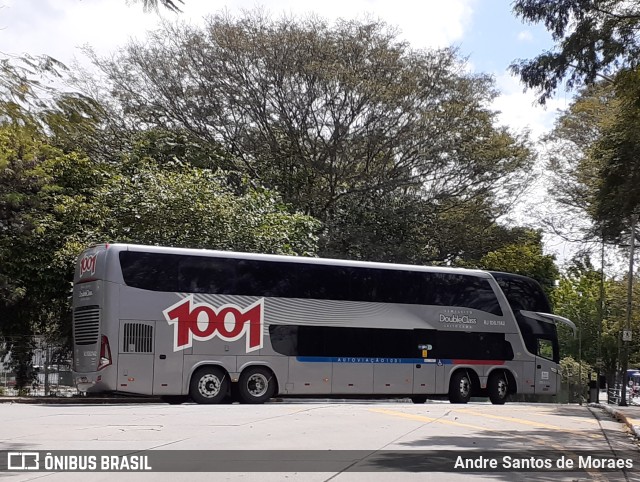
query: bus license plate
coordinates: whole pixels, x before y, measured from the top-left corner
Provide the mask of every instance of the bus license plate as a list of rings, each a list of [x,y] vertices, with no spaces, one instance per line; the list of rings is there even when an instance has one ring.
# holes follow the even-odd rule
[[[77,383],[88,383],[88,378],[86,376],[82,376],[77,378]]]

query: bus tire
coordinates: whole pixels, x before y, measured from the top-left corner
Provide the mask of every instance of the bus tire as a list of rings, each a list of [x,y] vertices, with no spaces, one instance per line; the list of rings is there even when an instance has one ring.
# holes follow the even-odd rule
[[[498,372],[492,374],[489,379],[487,384],[487,388],[490,400],[492,404],[501,405],[505,403],[508,396],[509,390],[508,382],[506,377],[503,372]]]
[[[274,394],[276,385],[276,381],[274,375],[269,369],[262,367],[248,367],[241,374],[238,384],[238,389],[240,401],[244,403],[255,404],[263,403],[271,398]]]
[[[190,382],[190,395],[193,401],[200,404],[214,404],[219,403],[228,395],[229,389],[229,379],[225,371],[218,367],[212,366],[206,366],[198,369],[193,375]]]
[[[412,403],[417,404],[422,404],[426,402],[427,398],[427,396],[425,395],[415,395],[410,397]]]
[[[168,396],[161,396],[160,399],[164,402],[172,405],[176,405],[185,403],[188,400],[188,396],[176,395],[172,395]]]
[[[468,374],[464,370],[456,371],[450,380],[449,395],[450,403],[465,404],[470,400],[472,388],[471,380]]]

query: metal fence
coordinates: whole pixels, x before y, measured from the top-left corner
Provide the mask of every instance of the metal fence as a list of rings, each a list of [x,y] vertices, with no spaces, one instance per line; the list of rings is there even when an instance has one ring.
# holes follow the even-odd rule
[[[72,363],[71,358],[62,344],[48,341],[44,337],[36,336],[28,340],[32,353],[27,385],[21,390],[17,390],[16,373],[12,370],[13,362],[11,348],[15,343],[16,339],[0,339],[0,396],[66,397],[71,397],[79,393],[75,386],[72,374]]]
[[[607,393],[608,397],[607,402],[610,404],[619,405],[622,397],[621,394],[622,390],[621,384],[617,383],[614,387],[609,388]],[[637,391],[632,390],[630,387],[626,387],[625,391],[626,395],[627,405],[633,405],[640,406],[640,398],[638,395]]]

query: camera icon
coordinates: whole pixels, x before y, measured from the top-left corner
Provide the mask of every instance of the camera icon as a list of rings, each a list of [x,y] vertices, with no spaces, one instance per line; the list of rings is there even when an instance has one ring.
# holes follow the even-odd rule
[[[37,452],[8,452],[8,471],[15,470],[23,471],[28,470],[39,470],[40,466],[39,462],[39,458],[40,454]]]

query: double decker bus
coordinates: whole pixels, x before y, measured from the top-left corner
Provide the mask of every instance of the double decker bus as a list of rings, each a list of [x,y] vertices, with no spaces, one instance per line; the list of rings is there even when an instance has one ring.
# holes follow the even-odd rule
[[[189,398],[198,403],[218,403],[236,400],[246,403],[262,403],[274,396],[369,397],[404,397],[421,404],[430,397],[445,396],[453,403],[467,403],[473,396],[488,396],[494,404],[503,404],[510,394],[555,394],[560,384],[556,322],[573,323],[552,314],[546,296],[536,281],[521,276],[475,270],[119,244],[92,246],[80,255],[76,268],[73,293],[73,332],[74,370],[78,389],[87,392],[115,392],[159,396],[174,404]]]

